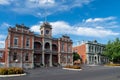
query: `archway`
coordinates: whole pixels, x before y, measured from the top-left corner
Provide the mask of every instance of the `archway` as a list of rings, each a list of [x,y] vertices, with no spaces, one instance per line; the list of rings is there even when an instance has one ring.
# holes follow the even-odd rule
[[[42,46],[40,42],[34,42],[34,66],[36,67],[40,67],[40,66],[42,63]]]
[[[52,51],[58,51],[58,49],[57,45],[53,44],[52,45]]]
[[[45,43],[45,49],[50,50],[50,45],[47,41],[47,43]]]

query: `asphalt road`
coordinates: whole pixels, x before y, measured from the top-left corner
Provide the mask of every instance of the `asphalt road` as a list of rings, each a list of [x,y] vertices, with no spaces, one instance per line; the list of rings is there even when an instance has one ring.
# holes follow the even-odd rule
[[[76,71],[64,70],[60,68],[41,68],[29,70],[27,70],[28,74],[26,76],[14,77],[4,78],[0,78],[0,80],[120,80],[120,67],[112,67],[96,66],[84,66],[82,71]]]

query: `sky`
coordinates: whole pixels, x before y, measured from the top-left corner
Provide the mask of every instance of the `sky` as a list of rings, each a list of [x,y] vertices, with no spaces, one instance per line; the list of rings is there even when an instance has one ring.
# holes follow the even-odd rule
[[[37,34],[41,34],[40,33],[39,29],[41,24],[46,21],[50,23],[51,24],[53,29],[52,33],[53,37],[58,38],[66,34],[73,40],[73,44],[74,46],[78,45],[78,43],[84,40],[85,41],[91,41],[96,40],[100,43],[105,44],[110,40],[114,40],[117,36],[119,39],[120,35],[120,0],[0,0],[0,48],[4,48],[5,40],[7,36],[8,32],[8,29],[11,25],[11,27],[15,27],[16,24],[23,24],[29,27],[31,31],[34,31],[36,35]]]

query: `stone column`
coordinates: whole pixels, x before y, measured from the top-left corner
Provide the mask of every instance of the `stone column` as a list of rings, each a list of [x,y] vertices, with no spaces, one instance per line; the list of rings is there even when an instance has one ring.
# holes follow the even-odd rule
[[[87,64],[89,64],[89,57],[87,53]]]
[[[42,51],[42,63],[45,67],[45,56],[44,47],[45,43],[44,45],[44,40],[43,38],[43,42]]]
[[[30,67],[34,68],[34,52],[33,50],[31,55],[32,61],[32,65],[31,63],[32,66]]]
[[[32,66],[30,67],[34,68],[34,35],[32,38],[32,44],[31,42],[32,46],[32,50],[33,50],[31,55],[32,61],[32,65],[31,63]]]
[[[68,60],[68,54],[66,54],[66,66],[68,63],[67,58]]]
[[[7,63],[6,61],[7,65],[5,66],[10,67],[9,63],[10,59],[9,57],[10,57],[9,53],[11,52],[8,50],[7,59]]]
[[[59,52],[58,55],[58,63],[61,64],[60,62],[60,58],[61,54]]]
[[[44,55],[45,55],[43,50],[42,55],[42,64],[45,65],[44,60]]]
[[[21,62],[20,60],[21,64],[21,69],[23,66],[22,67],[23,63],[23,58],[22,54],[23,56],[23,51],[21,49],[21,57],[20,55],[21,59]]]
[[[61,55],[60,50],[61,44],[60,46],[60,41],[58,41],[58,63],[61,64],[61,60],[60,57]]]
[[[52,66],[52,54],[50,54],[50,58],[49,62],[51,62],[49,64],[51,68]]]
[[[99,64],[101,64],[101,56],[99,56]]]
[[[50,42],[50,57],[49,62],[49,66],[52,67],[52,42]]]

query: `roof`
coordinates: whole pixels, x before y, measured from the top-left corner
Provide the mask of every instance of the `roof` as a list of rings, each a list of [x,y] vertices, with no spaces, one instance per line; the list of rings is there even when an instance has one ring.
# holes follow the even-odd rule
[[[42,27],[43,29],[43,27],[52,29],[52,27],[48,22],[44,22],[41,26],[40,30]]]
[[[27,27],[23,24],[19,25],[20,24],[16,24],[16,27],[21,28],[27,29],[28,31],[29,27]]]

